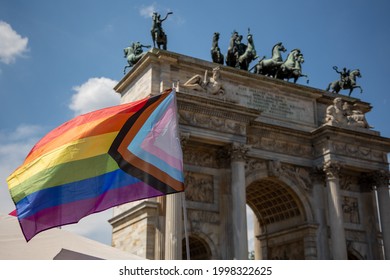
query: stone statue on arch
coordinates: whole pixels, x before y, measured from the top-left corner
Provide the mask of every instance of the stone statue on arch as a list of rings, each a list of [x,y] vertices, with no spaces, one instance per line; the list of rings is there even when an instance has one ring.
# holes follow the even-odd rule
[[[206,92],[213,95],[222,95],[225,93],[223,87],[223,83],[222,83],[221,79],[220,66],[213,68],[212,73],[212,77],[208,78],[208,72],[206,69],[204,76],[199,75],[195,75],[185,82],[182,86],[189,89],[193,89],[193,90]]]

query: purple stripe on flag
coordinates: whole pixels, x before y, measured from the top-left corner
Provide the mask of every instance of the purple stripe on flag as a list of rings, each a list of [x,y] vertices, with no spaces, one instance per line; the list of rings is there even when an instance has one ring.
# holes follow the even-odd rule
[[[21,219],[20,222],[24,235],[27,241],[31,239],[35,235],[40,232],[57,226],[75,223],[87,215],[105,210],[111,207],[126,203],[127,202],[163,195],[164,194],[142,182],[137,183],[119,188],[113,189],[97,197],[73,202],[45,209],[25,219]]]

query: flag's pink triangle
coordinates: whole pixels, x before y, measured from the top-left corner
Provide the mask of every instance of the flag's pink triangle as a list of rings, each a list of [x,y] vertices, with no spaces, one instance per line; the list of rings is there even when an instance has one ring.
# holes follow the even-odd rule
[[[165,113],[161,118],[154,126],[149,134],[145,138],[141,145],[142,149],[165,161],[166,163],[175,168],[180,170],[182,167],[182,161],[181,148],[179,139],[171,137],[175,135],[177,130],[176,117],[175,118],[176,111],[174,107],[174,102],[171,103]]]

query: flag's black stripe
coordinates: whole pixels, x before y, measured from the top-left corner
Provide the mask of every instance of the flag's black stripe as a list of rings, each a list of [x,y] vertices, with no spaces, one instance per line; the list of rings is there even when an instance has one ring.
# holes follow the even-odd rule
[[[176,190],[170,187],[170,186],[159,180],[150,174],[147,173],[142,170],[141,170],[134,166],[130,163],[128,161],[124,160],[120,153],[116,153],[115,157],[112,155],[115,160],[118,164],[121,169],[128,174],[136,178],[145,183],[151,187],[159,191],[164,194],[168,194],[170,193],[177,192]]]
[[[124,159],[122,155],[118,151],[119,147],[122,142],[131,128],[140,116],[145,110],[156,102],[161,98],[165,96],[159,95],[150,98],[141,109],[134,114],[128,119],[119,132],[117,136],[114,140],[108,152],[109,155],[117,162],[119,167],[125,172],[134,177],[144,182],[150,186],[161,192],[165,194],[176,192],[176,190],[172,188],[168,185],[162,182],[150,174],[146,173],[134,166],[129,162]]]
[[[117,136],[114,140],[109,150],[109,155],[112,150],[113,150],[117,151],[120,145],[128,133],[131,128],[140,116],[148,107],[152,105],[160,99],[158,98],[163,98],[160,94],[159,96],[155,96],[150,98],[141,109],[134,114],[128,119],[119,132]]]

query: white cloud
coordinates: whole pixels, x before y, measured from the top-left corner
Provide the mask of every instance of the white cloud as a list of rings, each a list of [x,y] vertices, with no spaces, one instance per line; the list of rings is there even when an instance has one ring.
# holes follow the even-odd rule
[[[73,88],[76,92],[72,97],[69,107],[75,114],[75,116],[89,112],[106,107],[117,105],[120,103],[120,98],[119,94],[114,91],[113,88],[117,83],[117,81],[108,78],[102,77],[100,78],[91,78],[86,82],[80,86],[76,86]]]
[[[22,56],[27,50],[28,38],[24,38],[20,35],[7,23],[3,21],[0,21],[0,61],[6,64],[9,64],[15,61],[16,58]]]
[[[148,6],[142,6],[139,12],[140,12],[140,15],[145,18],[150,18],[152,16],[153,12],[155,12],[157,8],[156,7],[156,3],[154,3]]]

